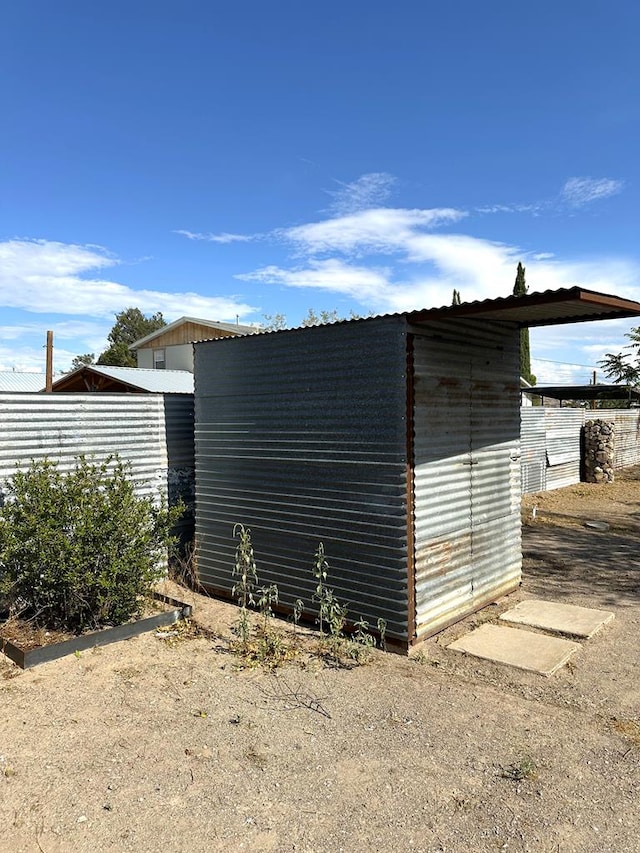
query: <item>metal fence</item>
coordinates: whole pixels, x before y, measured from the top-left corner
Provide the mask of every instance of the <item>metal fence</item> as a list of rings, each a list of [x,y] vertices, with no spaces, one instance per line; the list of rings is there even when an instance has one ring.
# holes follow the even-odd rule
[[[523,494],[555,489],[580,482],[582,454],[582,428],[588,419],[598,419],[615,424],[615,455],[614,468],[619,469],[640,463],[640,410],[635,410],[554,408],[546,407],[522,407],[521,412],[521,466]]]
[[[32,460],[50,459],[57,462],[61,470],[71,470],[76,457],[81,454],[102,461],[115,454],[130,464],[132,478],[139,494],[166,496],[172,504],[179,495],[187,500],[193,492],[194,453],[193,446],[193,395],[119,394],[94,393],[80,394],[0,393],[0,489],[14,473],[17,465],[26,466]],[[188,528],[193,522],[187,516],[181,526],[181,536],[188,535]]]

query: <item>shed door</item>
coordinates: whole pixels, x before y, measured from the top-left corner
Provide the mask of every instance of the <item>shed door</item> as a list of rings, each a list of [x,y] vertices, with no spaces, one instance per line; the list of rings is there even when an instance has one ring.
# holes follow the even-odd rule
[[[517,347],[513,342],[514,330],[485,322],[457,321],[455,330],[444,328],[441,335],[414,336],[414,482],[415,538],[416,626],[418,637],[429,635],[518,585],[520,562],[519,408]]]

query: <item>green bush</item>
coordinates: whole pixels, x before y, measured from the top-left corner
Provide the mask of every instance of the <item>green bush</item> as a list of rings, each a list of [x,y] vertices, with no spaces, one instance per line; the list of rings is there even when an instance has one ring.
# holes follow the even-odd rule
[[[170,530],[182,513],[182,507],[158,507],[152,498],[138,496],[130,479],[130,467],[115,456],[99,463],[79,456],[70,472],[64,474],[52,460],[32,461],[27,469],[18,469],[7,485],[5,502],[0,511],[0,590],[13,610],[22,612],[38,625],[78,632],[110,624],[120,624],[139,614],[143,601],[154,583],[164,574],[168,550],[174,542]]]

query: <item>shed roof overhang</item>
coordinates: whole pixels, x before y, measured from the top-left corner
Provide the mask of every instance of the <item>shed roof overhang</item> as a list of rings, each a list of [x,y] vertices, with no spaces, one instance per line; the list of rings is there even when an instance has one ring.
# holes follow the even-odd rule
[[[595,385],[553,386],[536,386],[521,389],[523,393],[560,400],[626,400],[635,402],[640,401],[640,388],[628,385],[597,384]]]
[[[640,316],[640,303],[635,301],[592,291],[577,287],[472,302],[413,312],[408,315],[412,323],[419,324],[433,319],[466,317],[475,319],[496,320],[514,323],[521,327],[543,326],[612,319],[627,318]]]

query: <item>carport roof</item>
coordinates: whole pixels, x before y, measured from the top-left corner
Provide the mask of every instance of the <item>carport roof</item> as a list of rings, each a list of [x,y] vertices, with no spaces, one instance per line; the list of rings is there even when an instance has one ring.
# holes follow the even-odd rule
[[[575,287],[478,301],[413,312],[408,315],[412,322],[419,323],[433,319],[465,317],[476,319],[497,320],[517,323],[521,327],[542,326],[600,320],[626,318],[640,316],[640,303],[623,298],[593,291],[577,286]]]
[[[560,400],[621,400],[640,401],[640,389],[631,385],[597,384],[596,385],[536,386],[522,389],[523,393]]]

